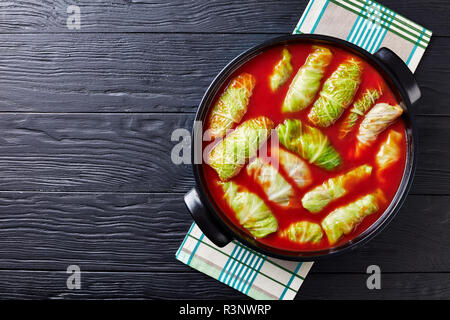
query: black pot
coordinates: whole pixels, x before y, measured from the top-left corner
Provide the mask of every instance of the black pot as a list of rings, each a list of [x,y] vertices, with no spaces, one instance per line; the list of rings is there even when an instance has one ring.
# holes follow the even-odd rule
[[[365,231],[353,239],[339,246],[323,250],[299,252],[279,249],[262,244],[233,224],[221,211],[210,194],[203,176],[200,164],[194,164],[196,148],[201,150],[202,142],[202,133],[194,126],[193,132],[192,153],[193,170],[196,182],[196,186],[185,195],[184,199],[188,209],[197,224],[209,240],[221,248],[234,239],[259,252],[276,258],[300,261],[312,260],[350,251],[364,244],[382,230],[392,219],[399,210],[403,203],[411,186],[415,169],[417,142],[417,135],[415,127],[412,107],[419,99],[421,95],[419,87],[410,71],[405,64],[397,55],[387,48],[381,48],[373,55],[361,48],[343,40],[332,37],[320,35],[301,34],[283,36],[267,41],[248,50],[241,54],[229,63],[217,76],[207,90],[199,106],[195,120],[205,122],[206,117],[218,90],[234,71],[257,55],[271,47],[296,43],[312,43],[339,47],[360,57],[372,65],[384,78],[399,102],[405,110],[402,116],[406,127],[407,145],[407,155],[406,164],[401,183],[393,200],[382,216]]]

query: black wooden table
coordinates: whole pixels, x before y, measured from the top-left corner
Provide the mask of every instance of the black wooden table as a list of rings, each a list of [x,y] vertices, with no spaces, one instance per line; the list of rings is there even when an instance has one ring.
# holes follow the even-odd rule
[[[170,160],[172,131],[176,128],[191,128],[196,107],[211,80],[229,60],[245,49],[277,35],[291,33],[308,1],[228,0],[203,1],[57,0],[19,0],[0,3],[0,297],[12,298],[247,298],[234,290],[176,261],[174,255],[192,221],[181,199],[194,183],[189,165],[175,166]],[[411,192],[402,210],[386,230],[366,246],[352,253],[316,263],[300,290],[299,299],[396,298],[450,298],[450,65],[450,8],[448,1],[390,0],[381,3],[434,31],[430,46],[416,72],[423,94],[423,100],[416,110],[420,144],[417,173]],[[366,268],[373,264],[380,266],[382,274],[382,290],[368,290]],[[81,269],[81,290],[69,290],[66,285],[68,265],[78,265]],[[81,29],[67,29],[67,8],[71,3],[81,7]]]

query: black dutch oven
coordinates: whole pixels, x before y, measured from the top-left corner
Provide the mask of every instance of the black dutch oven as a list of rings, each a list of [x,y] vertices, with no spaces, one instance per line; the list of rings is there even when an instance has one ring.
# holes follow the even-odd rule
[[[417,136],[413,114],[413,105],[417,103],[421,95],[419,87],[413,75],[406,65],[397,55],[387,48],[381,48],[373,55],[361,48],[346,41],[332,37],[321,35],[300,34],[278,37],[256,46],[242,53],[229,63],[217,76],[207,90],[199,106],[195,120],[204,123],[215,96],[220,88],[233,72],[257,55],[272,47],[298,43],[306,43],[335,46],[343,49],[360,57],[373,66],[384,78],[404,110],[403,117],[406,129],[407,143],[407,155],[406,164],[401,183],[393,200],[381,217],[362,233],[350,241],[332,248],[313,251],[291,251],[272,247],[261,243],[232,223],[215,203],[213,196],[209,193],[201,168],[201,164],[196,164],[194,160],[198,158],[194,154],[202,148],[202,133],[194,126],[192,137],[192,157],[193,169],[196,185],[184,198],[187,207],[193,218],[206,237],[219,247],[223,247],[231,241],[236,240],[257,251],[266,255],[282,259],[301,261],[313,260],[331,256],[336,254],[350,251],[366,243],[382,230],[393,218],[403,204],[411,185],[415,169],[417,142]]]

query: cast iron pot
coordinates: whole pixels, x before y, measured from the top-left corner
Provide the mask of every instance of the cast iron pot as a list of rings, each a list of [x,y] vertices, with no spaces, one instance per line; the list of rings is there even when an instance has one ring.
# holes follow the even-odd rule
[[[407,140],[407,155],[406,164],[401,183],[395,196],[390,205],[379,219],[365,231],[353,239],[341,245],[327,249],[312,251],[293,251],[276,248],[262,244],[233,224],[220,209],[216,204],[213,197],[207,188],[200,164],[196,164],[197,157],[195,153],[202,149],[202,134],[199,128],[194,126],[192,137],[192,157],[193,169],[196,185],[184,198],[187,207],[193,218],[206,237],[219,247],[223,247],[231,241],[236,240],[257,251],[266,255],[282,259],[301,261],[314,260],[353,250],[362,245],[379,233],[393,218],[403,204],[411,185],[415,169],[417,142],[417,135],[415,127],[412,107],[419,100],[421,95],[419,87],[411,72],[405,64],[397,55],[387,48],[381,48],[373,55],[357,46],[343,40],[327,36],[302,34],[278,37],[256,46],[242,53],[229,63],[217,76],[207,90],[199,106],[195,120],[204,123],[215,96],[220,88],[234,71],[257,55],[270,48],[276,46],[299,43],[306,43],[336,46],[348,51],[370,63],[384,78],[404,110],[402,117],[405,123]]]

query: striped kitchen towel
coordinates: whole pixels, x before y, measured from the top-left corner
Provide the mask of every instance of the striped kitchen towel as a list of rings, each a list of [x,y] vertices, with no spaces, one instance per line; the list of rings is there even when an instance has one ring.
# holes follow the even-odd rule
[[[292,300],[295,296],[303,281],[312,265],[312,261],[301,263],[276,259],[260,254],[238,242],[234,241],[223,248],[219,248],[206,238],[197,225],[193,223],[181,246],[176,253],[176,258],[186,264],[218,280],[255,299],[285,299]]]
[[[383,47],[388,47],[403,59],[410,69],[414,72],[430,40],[432,32],[381,5],[373,1],[365,0],[310,0],[293,33],[312,33],[329,35],[349,41],[363,48],[372,53]],[[255,299],[272,299],[289,300],[295,297],[313,262],[300,262],[284,261],[266,256],[256,252],[238,242],[234,241],[223,248],[218,248],[208,240],[194,222],[176,254],[176,258],[182,262],[218,280]]]
[[[376,52],[380,47],[387,47],[396,53],[408,66],[414,73],[429,43],[432,32],[404,17],[373,1],[367,0],[310,0],[293,33],[307,33],[322,34],[337,37],[355,44],[372,53]]]

